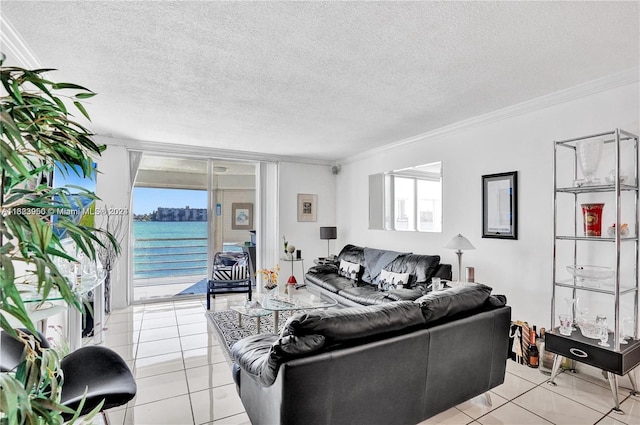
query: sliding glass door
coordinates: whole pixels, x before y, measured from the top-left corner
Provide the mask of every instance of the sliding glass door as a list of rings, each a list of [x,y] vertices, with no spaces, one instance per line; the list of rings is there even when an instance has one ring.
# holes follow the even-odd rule
[[[212,258],[215,252],[242,250],[243,246],[253,244],[252,236],[255,200],[256,164],[249,162],[209,159],[196,159],[145,153],[141,160],[133,190],[132,256],[133,278],[133,301],[138,303],[192,296],[204,296]]]

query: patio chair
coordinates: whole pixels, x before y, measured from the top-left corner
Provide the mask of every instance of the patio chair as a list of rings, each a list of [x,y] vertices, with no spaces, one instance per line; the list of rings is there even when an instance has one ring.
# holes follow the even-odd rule
[[[245,249],[241,252],[218,252],[214,255],[212,277],[208,280],[207,289],[207,310],[209,310],[211,305],[211,297],[215,298],[215,294],[234,293],[247,293],[249,302],[252,298],[252,287],[255,283],[255,274],[249,253]]]

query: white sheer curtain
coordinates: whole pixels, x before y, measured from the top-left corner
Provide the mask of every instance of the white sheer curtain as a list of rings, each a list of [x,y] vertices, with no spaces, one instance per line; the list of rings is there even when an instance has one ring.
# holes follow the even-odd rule
[[[138,169],[140,165],[143,156],[143,152],[139,151],[129,151],[129,160],[130,182],[130,188],[132,189],[134,185],[137,175]]]
[[[143,151],[128,150],[129,158],[129,212],[130,210],[129,218],[130,222],[129,223],[128,248],[128,253],[133,253],[133,189],[137,176],[139,167],[143,157]],[[130,283],[128,286],[128,304],[133,298],[133,256],[128,254],[128,282]]]
[[[260,268],[271,267],[279,262],[279,258],[281,243],[278,237],[278,207],[279,203],[278,196],[278,163],[262,162],[258,164],[256,200],[257,208],[255,207],[257,223],[256,228],[257,250],[256,269]],[[262,291],[262,284],[258,284],[258,291]]]

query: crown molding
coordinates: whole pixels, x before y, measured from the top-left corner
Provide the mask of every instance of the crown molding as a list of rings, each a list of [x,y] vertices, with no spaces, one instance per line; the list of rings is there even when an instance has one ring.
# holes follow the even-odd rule
[[[2,50],[10,61],[16,61],[11,65],[23,67],[29,69],[38,69],[42,68],[41,63],[33,52],[24,41],[7,18],[2,14],[0,12],[0,39],[2,42]]]
[[[96,134],[94,137],[96,142],[107,145],[122,146],[129,150],[146,151],[159,153],[202,158],[210,158],[230,160],[240,160],[262,162],[287,162],[314,165],[332,166],[336,164],[334,161],[311,158],[287,156],[253,152],[212,148],[204,146],[166,143],[123,138],[106,135]]]
[[[402,147],[426,141],[468,129],[476,126],[489,124],[532,112],[585,97],[604,91],[640,82],[640,68],[633,68],[615,74],[575,86],[527,101],[461,121],[424,133],[394,142],[345,158],[337,163],[347,164],[367,159],[379,154]]]

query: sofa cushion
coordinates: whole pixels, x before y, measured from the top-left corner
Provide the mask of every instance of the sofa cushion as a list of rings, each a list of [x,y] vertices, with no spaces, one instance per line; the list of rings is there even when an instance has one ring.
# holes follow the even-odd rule
[[[440,291],[431,292],[415,300],[420,306],[426,322],[430,322],[466,311],[475,309],[483,306],[490,296],[492,288],[482,284],[473,284],[451,288]]]
[[[252,378],[264,386],[269,386],[275,381],[280,364],[286,360],[314,352],[324,347],[326,339],[323,335],[316,334],[304,335],[292,335],[280,336],[271,333],[254,335],[240,340],[233,345],[231,351],[234,362]],[[234,381],[238,382],[239,378],[235,377]]]
[[[319,310],[296,314],[288,320],[282,333],[283,336],[292,335],[300,336],[305,335],[322,335],[327,338],[328,342],[341,342],[390,332],[425,324],[424,318],[421,312],[420,306],[410,301],[404,301],[377,305],[339,309]]]
[[[364,248],[356,246],[351,244],[346,244],[338,255],[338,260],[344,260],[353,263],[357,263],[364,267]]]
[[[506,305],[507,301],[506,296],[504,295],[491,295],[487,300],[485,303],[485,306],[492,309],[495,308],[501,307]]]
[[[435,274],[440,262],[440,256],[436,255],[405,254],[399,256],[384,268],[389,271],[399,273],[408,273],[412,275],[409,286],[412,287],[418,284],[422,284],[430,282],[431,277]]]
[[[356,282],[343,276],[339,276],[337,270],[334,272],[322,274],[323,273],[307,273],[305,277],[306,280],[329,291],[337,294],[340,290],[356,286]]]
[[[393,301],[392,299],[387,297],[387,293],[378,291],[376,286],[365,284],[360,285],[362,286],[346,288],[339,291],[338,294],[344,298],[362,305],[368,305],[381,304]]]
[[[231,353],[235,363],[253,379],[262,384],[267,386],[272,384],[277,374],[276,365],[278,365],[278,358],[272,356],[272,346],[277,340],[279,336],[272,334],[258,334],[240,340],[232,346]]]
[[[353,263],[343,260],[341,260],[339,265],[338,272],[339,275],[350,279],[356,281],[358,280],[360,273],[361,266],[357,263]]]
[[[413,301],[417,299],[423,295],[422,287],[417,287],[409,289],[407,288],[402,288],[391,290],[386,293],[387,298],[396,301]]]
[[[378,282],[378,289],[381,291],[386,291],[394,289],[400,289],[405,287],[409,283],[410,273],[399,273],[391,272],[387,270],[383,269],[380,274]]]

